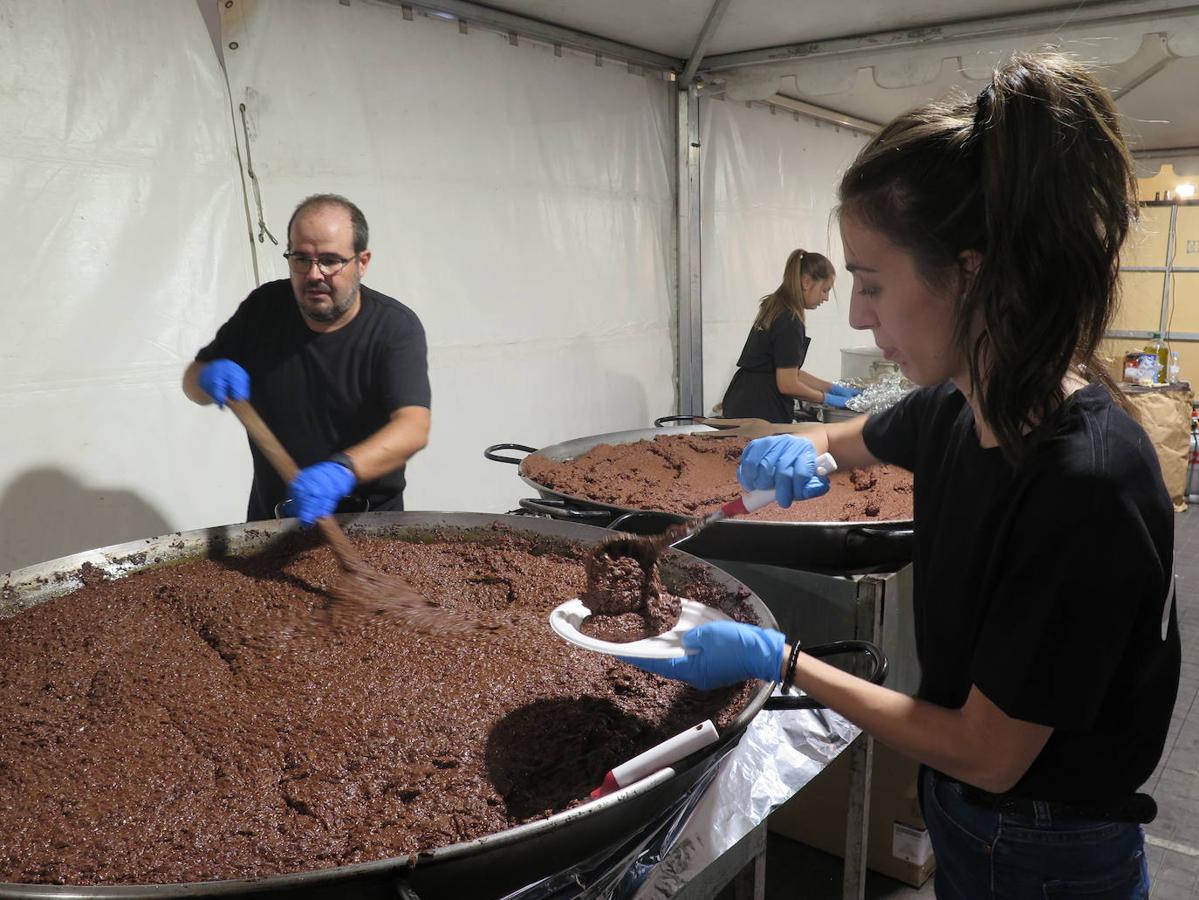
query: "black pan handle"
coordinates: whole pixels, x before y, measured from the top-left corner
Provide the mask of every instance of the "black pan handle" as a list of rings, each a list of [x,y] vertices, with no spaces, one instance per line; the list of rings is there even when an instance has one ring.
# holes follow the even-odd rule
[[[568,505],[566,501],[555,499],[539,499],[525,498],[518,501],[519,506],[526,511],[542,515],[546,515],[558,520],[575,521],[589,523],[599,522],[606,524],[613,514],[605,510],[581,509]]]
[[[494,451],[503,450],[516,450],[528,453],[534,453],[538,452],[537,448],[530,447],[522,444],[508,443],[502,443],[488,446],[482,454],[488,459],[493,461],[518,465],[522,460],[499,455]]]
[[[803,648],[803,652],[818,658],[848,654],[861,654],[869,657],[873,669],[867,677],[870,682],[881,685],[885,680],[889,665],[885,656],[877,646],[870,642],[859,640],[842,640]],[[828,708],[811,697],[801,695],[797,696],[783,695],[768,698],[763,708],[767,710],[822,709]]]
[[[666,424],[672,422],[692,423],[698,417],[694,415],[674,415],[660,417],[654,420],[654,427],[662,427]]]

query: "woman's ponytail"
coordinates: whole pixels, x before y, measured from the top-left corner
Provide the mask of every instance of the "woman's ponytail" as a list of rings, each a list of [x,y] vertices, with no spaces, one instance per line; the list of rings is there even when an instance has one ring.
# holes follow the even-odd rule
[[[1121,137],[1116,109],[1108,93],[1078,64],[1057,55],[1020,57],[994,74],[992,82],[977,97],[971,137],[978,159],[986,239],[983,260],[963,301],[958,322],[958,343],[968,347],[972,332],[976,338],[968,356],[973,384],[985,386],[981,399],[988,421],[1004,448],[1021,448],[1023,431],[1044,418],[1062,401],[1061,380],[1072,363],[1103,373],[1093,357],[1113,315],[1118,289],[1119,252],[1135,214],[1136,183],[1131,161]]]
[[[1031,445],[1023,435],[1061,403],[1063,376],[1074,363],[1115,389],[1094,356],[1113,315],[1118,294],[1118,253],[1136,213],[1136,181],[1111,97],[1081,65],[1059,54],[1018,55],[975,97],[932,103],[895,119],[863,149],[841,182],[841,214],[852,215],[910,253],[930,286],[960,290],[956,312],[956,342],[979,394],[982,412],[1008,459],[1019,463]],[[982,261],[963,283],[962,253],[974,250]]]

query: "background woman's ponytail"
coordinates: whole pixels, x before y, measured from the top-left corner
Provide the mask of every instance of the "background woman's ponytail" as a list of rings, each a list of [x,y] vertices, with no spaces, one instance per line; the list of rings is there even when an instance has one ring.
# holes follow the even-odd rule
[[[1023,434],[1063,401],[1062,380],[1072,364],[1120,394],[1094,355],[1115,311],[1118,294],[1118,253],[1136,213],[1136,180],[1111,97],[1083,66],[1059,54],[1017,55],[976,98],[935,103],[912,111],[892,122],[863,150],[841,183],[842,214],[857,218],[912,254],[925,281],[940,289],[962,284],[962,252],[978,251],[982,260],[957,301],[956,338],[979,396],[982,412],[1007,457],[1018,464],[1032,445]]]

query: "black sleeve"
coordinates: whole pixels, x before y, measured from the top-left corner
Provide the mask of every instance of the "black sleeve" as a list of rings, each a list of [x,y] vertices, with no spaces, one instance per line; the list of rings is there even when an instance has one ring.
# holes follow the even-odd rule
[[[1121,477],[1047,472],[1031,483],[1023,501],[1018,532],[1011,536],[1009,545],[971,666],[972,682],[1008,716],[1061,729],[1088,730],[1095,720],[1128,647],[1136,619],[1146,608],[1160,610],[1169,586],[1171,562],[1155,544],[1131,476],[1126,487]]]
[[[777,315],[769,330],[769,337],[775,369],[799,367],[802,363],[806,341],[806,331],[804,323],[795,315],[789,312],[784,312]]]
[[[944,386],[912,390],[889,409],[870,415],[864,427],[863,438],[869,452],[878,459],[914,471],[917,458],[922,424],[927,422],[933,405],[937,402]]]
[[[385,352],[380,355],[376,371],[376,376],[381,400],[386,410],[391,411],[407,406],[431,407],[431,389],[428,375],[426,334],[416,314],[408,311],[389,337]]]
[[[253,317],[251,300],[254,296],[253,292],[239,306],[232,317],[220,327],[213,341],[198,351],[195,360],[203,362],[209,362],[216,359],[227,358],[245,364],[240,359],[248,337],[256,331],[252,323]]]

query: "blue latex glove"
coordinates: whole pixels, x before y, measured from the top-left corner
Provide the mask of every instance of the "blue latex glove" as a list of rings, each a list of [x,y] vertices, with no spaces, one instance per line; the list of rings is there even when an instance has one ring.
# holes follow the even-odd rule
[[[223,408],[227,400],[248,400],[250,396],[250,379],[248,373],[238,364],[228,359],[217,359],[210,362],[199,371],[198,384],[215,402],[219,407]]]
[[[823,401],[825,405],[843,409],[847,408],[847,402],[848,397],[835,394],[830,391],[825,393]]]
[[[837,384],[832,384],[828,390],[827,395],[849,398],[856,396],[862,393],[861,389]]]
[[[296,502],[296,514],[305,527],[311,526],[317,519],[333,513],[341,500],[353,490],[357,483],[357,478],[351,470],[335,462],[323,461],[300,470],[289,486],[291,495]]]
[[[754,678],[770,682],[780,680],[785,640],[780,632],[737,622],[719,621],[706,623],[685,633],[682,640],[683,648],[699,651],[686,657],[666,659],[620,658],[626,662],[650,672],[683,681],[701,690],[711,690]]]
[[[751,441],[742,453],[737,473],[739,483],[748,490],[774,489],[777,503],[786,509],[795,499],[808,500],[827,493],[830,486],[827,476],[817,476],[816,471],[817,451],[809,439],[793,435],[784,434],[761,438]]]

